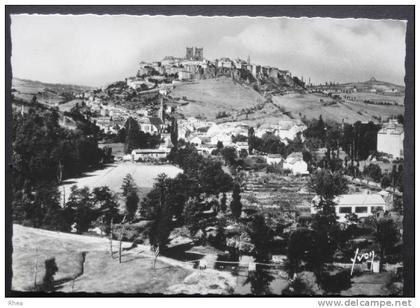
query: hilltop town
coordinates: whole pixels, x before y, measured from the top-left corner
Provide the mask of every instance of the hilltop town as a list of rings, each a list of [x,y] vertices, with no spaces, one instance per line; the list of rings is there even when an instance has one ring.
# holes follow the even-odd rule
[[[171,282],[149,288],[149,292],[173,294],[182,293],[318,295],[397,295],[402,293],[401,271],[402,261],[401,250],[404,141],[404,87],[371,79],[365,82],[312,84],[309,78],[298,77],[286,69],[255,64],[250,60],[222,58],[211,60],[205,59],[205,49],[187,47],[185,57],[168,56],[158,61],[146,62],[141,58],[131,76],[100,88],[75,87],[37,83],[19,79],[13,79],[12,97],[14,124],[14,221],[25,226],[59,231],[69,235],[64,240],[82,249],[93,249],[94,244],[74,234],[98,237],[98,249],[93,252],[109,271],[118,271],[118,264],[147,250],[140,259],[134,259],[140,276],[145,273],[159,279],[145,263],[145,259],[157,261],[158,269],[166,263],[174,267],[161,275]],[[116,289],[119,281],[111,281],[104,290],[94,284],[101,278],[91,263],[90,274],[67,280],[60,285],[65,292],[142,292],[135,279],[129,279],[129,291]],[[26,260],[34,255],[24,251],[25,240],[20,237],[15,258],[13,287],[17,290],[37,290],[42,287],[29,282],[32,271]],[[355,266],[351,261],[356,246],[366,252],[376,251],[376,256]],[[57,257],[58,266],[67,268],[68,259],[58,260],[69,251],[36,247],[45,255]],[[17,235],[45,236],[52,242],[53,234],[39,235],[36,230],[18,226]],[[24,205],[28,199],[35,210],[27,210]],[[130,275],[129,265],[123,265],[125,275]],[[45,191],[46,183],[55,191]],[[43,213],[47,203],[53,205]]]

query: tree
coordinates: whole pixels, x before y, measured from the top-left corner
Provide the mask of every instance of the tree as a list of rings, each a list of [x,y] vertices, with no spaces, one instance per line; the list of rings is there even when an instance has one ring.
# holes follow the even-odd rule
[[[175,148],[176,146],[177,148],[178,140],[178,127],[177,120],[174,118],[172,121],[172,126],[171,124],[170,131],[171,141]]]
[[[63,210],[60,205],[60,194],[57,187],[54,182],[49,185],[42,184],[31,188],[34,190],[21,189],[14,192],[12,204],[13,216],[14,221],[30,226],[38,228],[43,228],[60,231],[68,231],[69,225],[63,220]]]
[[[168,187],[166,195],[166,198],[171,205],[172,210],[177,222],[181,224],[183,221],[183,214],[184,206],[187,201],[190,197],[198,196],[200,192],[199,182],[197,178],[188,176],[187,174],[179,174],[176,178],[172,179],[168,179]]]
[[[132,174],[128,174],[123,178],[123,183],[121,187],[122,191],[122,195],[125,199],[126,212],[127,218],[128,220],[132,220],[135,216],[136,212],[138,208],[139,198],[137,192],[137,187],[131,175]]]
[[[206,226],[205,223],[203,213],[205,210],[205,203],[197,197],[191,198],[186,202],[183,213],[185,225],[187,226],[189,230],[191,235],[193,236],[200,230],[204,230]]]
[[[289,242],[289,253],[292,270],[298,270],[302,268],[301,262],[305,262],[305,268],[315,271],[319,278],[322,271],[324,263],[330,261],[334,253],[337,248],[339,228],[335,211],[334,197],[347,191],[347,182],[341,173],[335,172],[333,173],[325,170],[321,170],[314,173],[311,177],[309,184],[310,188],[318,195],[319,201],[317,205],[318,211],[312,218],[311,228],[305,231],[301,230],[295,231],[292,235]],[[302,247],[297,246],[302,245]]]
[[[304,137],[308,140],[309,144],[313,145],[314,148],[319,147],[321,147],[325,145],[326,137],[326,126],[321,115],[320,116],[318,120],[313,120],[312,122],[308,123],[308,127],[303,133]]]
[[[232,199],[230,206],[231,212],[233,216],[234,217],[238,219],[241,215],[242,209],[242,205],[240,199],[241,199],[240,192],[241,191],[239,183],[235,183],[233,186]]]
[[[126,122],[125,125],[126,136],[125,141],[125,153],[129,153],[134,149],[138,147],[140,134],[140,128],[137,121],[131,117],[129,117]]]
[[[98,214],[94,212],[93,201],[88,187],[80,188],[80,189],[75,185],[71,187],[71,192],[68,201],[65,206],[65,209],[67,214],[66,219],[69,220],[69,224],[76,223],[76,229],[78,233],[82,233],[87,231],[90,227],[92,222],[97,218]]]
[[[287,255],[289,264],[289,275],[298,272],[302,270],[308,269],[312,266],[308,266],[312,261],[314,265],[315,264],[319,264],[319,256],[317,256],[317,251],[316,247],[315,238],[313,235],[313,231],[307,228],[298,229],[291,234],[289,239],[287,251]]]
[[[122,128],[118,130],[117,137],[117,141],[120,142],[125,143],[126,139],[126,131],[124,127],[122,127]]]
[[[330,172],[327,170],[323,169],[314,173],[311,177],[309,182],[309,186],[322,200],[320,201],[327,200],[332,200],[335,196],[343,194],[347,191],[348,187],[347,186],[347,181],[344,177],[340,172]]]
[[[381,188],[384,189],[385,189],[391,186],[391,178],[387,173],[386,176],[385,174],[381,180]]]
[[[116,200],[116,197],[106,185],[101,187],[95,187],[92,192],[92,200],[95,208],[99,209],[99,213],[102,217],[102,221],[104,225],[103,227],[105,234],[109,234],[110,230],[111,221],[119,218],[118,208],[118,204]]]
[[[221,206],[221,210],[223,213],[226,212],[227,208],[227,202],[226,204],[227,200],[226,194],[227,193],[223,192],[220,204]]]
[[[159,248],[159,252],[165,249],[167,244],[170,233],[173,227],[172,224],[172,220],[173,214],[171,206],[167,199],[168,181],[166,174],[160,174],[158,177],[154,187],[159,193],[159,199],[157,203],[153,204],[153,208],[151,210],[151,217],[150,217],[153,221],[149,234],[150,243],[155,250]]]
[[[108,146],[106,146],[101,149],[100,148],[100,153],[102,157],[102,162],[106,164],[107,163],[112,163],[114,159],[114,158],[112,154],[112,148]]]
[[[209,160],[204,162],[199,170],[199,176],[198,176],[202,192],[209,194],[217,194],[221,192],[229,191],[232,187],[233,183],[231,176],[227,174],[222,170],[220,162]]]
[[[258,296],[264,295],[268,295],[272,294],[271,290],[270,289],[270,284],[275,278],[270,272],[266,270],[259,265],[256,266],[256,271],[249,271],[248,274],[246,281],[245,279],[244,285],[250,283],[250,286],[252,294]]]
[[[216,148],[217,148],[217,152],[220,153],[221,153],[224,147],[223,142],[219,140],[217,143]]]
[[[126,197],[125,207],[126,209],[126,213],[128,221],[130,221],[134,218],[138,208],[139,198],[136,192],[134,191],[130,191]]]
[[[254,141],[255,136],[255,132],[253,127],[250,127],[248,130],[248,140],[249,154],[252,154],[255,144],[254,145],[255,139]]]
[[[382,175],[381,168],[376,164],[369,164],[368,166],[364,168],[363,173],[365,175],[372,179],[372,180],[376,182],[380,182]]]
[[[251,241],[254,246],[254,255],[257,262],[264,262],[270,260],[270,253],[272,249],[272,245],[274,237],[274,232],[266,225],[264,217],[261,215],[254,215],[252,222],[248,225],[247,232],[250,237]]]
[[[248,153],[246,149],[241,149],[239,155],[239,156],[241,159],[245,159],[248,155]]]
[[[303,160],[309,165],[312,161],[312,156],[310,152],[305,150],[302,152]]]
[[[122,192],[122,196],[127,197],[129,193],[133,191],[137,192],[137,187],[133,178],[131,174],[128,174],[124,177],[123,182],[121,188]]]
[[[373,228],[375,237],[380,247],[380,252],[381,260],[384,260],[384,258],[392,249],[399,239],[399,233],[396,225],[393,219],[388,215],[384,215],[376,216],[374,215],[369,217],[368,224]]]

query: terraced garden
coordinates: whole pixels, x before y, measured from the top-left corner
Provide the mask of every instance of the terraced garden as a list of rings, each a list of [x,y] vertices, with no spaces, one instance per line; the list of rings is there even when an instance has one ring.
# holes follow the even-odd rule
[[[309,203],[315,195],[307,190],[307,177],[300,177],[286,176],[274,174],[268,174],[261,172],[257,173],[250,173],[245,182],[244,189],[242,196],[243,203],[245,207],[258,207],[264,209],[277,208],[289,212],[293,212],[304,213],[309,211]]]

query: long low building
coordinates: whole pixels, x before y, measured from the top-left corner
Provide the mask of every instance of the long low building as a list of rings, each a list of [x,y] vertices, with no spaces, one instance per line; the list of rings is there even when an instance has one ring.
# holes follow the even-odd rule
[[[387,210],[387,205],[383,197],[379,194],[375,193],[375,194],[364,193],[362,194],[345,194],[338,196],[334,199],[335,205],[336,214],[338,217],[338,221],[345,221],[345,216],[354,213],[360,218],[371,216],[375,211],[380,210]],[[314,214],[318,211],[317,205],[319,201],[319,197],[317,196],[312,200],[311,213]]]
[[[133,150],[131,154],[132,158],[134,161],[143,160],[153,160],[162,159],[166,158],[170,151],[170,149],[166,148],[160,148],[158,149],[137,149]]]

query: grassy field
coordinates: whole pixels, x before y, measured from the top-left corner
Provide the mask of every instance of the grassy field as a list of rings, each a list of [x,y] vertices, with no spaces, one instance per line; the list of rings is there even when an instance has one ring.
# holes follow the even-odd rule
[[[274,96],[273,101],[275,104],[287,111],[291,112],[292,116],[297,117],[304,116],[308,119],[318,119],[321,114],[324,119],[339,122],[343,120],[348,123],[353,123],[357,121],[371,121],[378,122],[373,117],[380,117],[385,118],[393,115],[404,114],[404,106],[388,106],[367,104],[360,102],[348,102],[332,104],[333,105],[324,104],[327,100],[326,98],[320,95],[310,94],[289,94],[282,96]],[[322,98],[324,102],[320,102]]]
[[[21,99],[25,101],[31,101],[32,97],[36,95],[39,102],[44,103],[53,104],[62,102],[64,98],[61,94],[64,92],[80,92],[92,90],[93,88],[83,86],[60,84],[54,84],[37,81],[21,79],[17,78],[12,78],[12,88],[17,91],[13,93],[16,98]],[[74,102],[68,106],[72,106],[76,103]],[[62,107],[66,109],[66,106]]]
[[[223,77],[219,77],[221,78],[201,80],[196,83],[188,83],[177,85],[171,94],[172,96],[181,98],[185,96],[187,99],[196,101],[180,107],[180,112],[184,114],[186,117],[203,115],[209,119],[215,118],[217,112],[222,111],[230,112],[253,106],[263,101],[262,97],[259,93],[252,89],[235,83],[229,78]]]
[[[94,187],[107,186],[116,193],[119,192],[124,178],[127,174],[131,174],[137,185],[140,189],[139,197],[142,198],[152,188],[156,178],[159,174],[164,173],[172,178],[183,171],[179,168],[172,165],[151,165],[139,163],[125,162],[111,164],[105,168],[89,172],[78,178],[68,179],[64,184],[67,199],[69,195],[71,186],[76,185],[80,188],[86,186],[93,190]]]
[[[321,115],[326,119],[338,122],[344,121],[348,123],[372,121],[378,122],[379,117],[386,118],[404,113],[403,96],[377,94],[373,93],[361,93],[349,94],[349,96],[357,96],[357,100],[341,102],[330,104],[333,99],[317,94],[300,94],[296,93],[273,97],[273,105],[267,105],[262,109],[248,115],[242,115],[234,120],[244,121],[251,125],[257,126],[266,123],[274,123],[281,119],[292,117],[298,119],[304,116],[308,119],[317,119]],[[203,80],[194,83],[178,84],[171,94],[174,97],[185,98],[192,100],[189,104],[179,107],[179,111],[187,117],[192,116],[202,116],[208,119],[215,119],[216,114],[221,111],[230,113],[254,106],[264,101],[262,95],[250,88],[238,84],[226,77]],[[364,99],[387,101],[394,101],[399,105],[376,105],[363,103]],[[218,121],[228,120],[232,121],[233,119],[223,118]]]
[[[114,241],[114,254],[111,258],[108,239],[49,231],[14,225],[13,232],[13,270],[12,289],[19,291],[32,291],[36,278],[37,284],[40,284],[45,273],[44,261],[48,258],[55,257],[58,270],[55,276],[56,291],[67,292],[90,292],[113,293],[117,292],[130,293],[164,293],[171,286],[183,283],[184,278],[193,271],[185,267],[177,266],[176,262],[165,262],[158,260],[156,264],[156,269],[152,269],[152,253],[144,247],[135,248],[131,250],[126,250],[131,243],[123,243],[123,250],[122,263],[118,263],[117,242]],[[86,252],[85,261],[81,256],[82,252]]]
[[[370,100],[377,102],[383,101],[390,102],[394,102],[398,104],[399,105],[404,105],[404,96],[402,95],[398,95],[369,93],[365,93],[357,92],[358,93],[344,94],[345,95],[356,98],[357,101]]]

